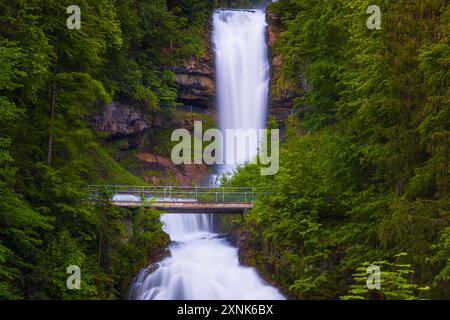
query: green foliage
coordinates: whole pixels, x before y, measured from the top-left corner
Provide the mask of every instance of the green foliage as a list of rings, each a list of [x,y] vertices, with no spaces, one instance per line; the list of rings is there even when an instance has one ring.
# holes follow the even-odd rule
[[[450,224],[449,119],[448,33],[449,7],[444,1],[434,0],[411,3],[407,1],[384,2],[380,5],[382,13],[382,30],[368,30],[366,26],[368,1],[332,1],[281,0],[269,6],[269,11],[280,16],[282,27],[281,35],[274,49],[282,58],[281,84],[300,94],[295,100],[296,115],[289,118],[286,141],[281,145],[279,174],[272,177],[261,177],[257,166],[251,165],[238,169],[229,185],[257,186],[265,188],[268,194],[260,198],[239,228],[249,233],[248,248],[244,249],[247,261],[283,287],[293,297],[304,299],[333,299],[351,294],[358,297],[397,299],[424,298],[444,299],[450,297],[448,273],[448,228]],[[386,291],[374,297],[360,287],[368,261],[376,261],[385,268]],[[397,252],[407,253],[402,264],[392,262]]]
[[[47,246],[43,254],[47,257],[51,257],[51,259],[44,259],[35,275],[39,280],[40,284],[39,289],[34,298],[45,299],[56,297],[63,299],[84,299],[94,297],[97,292],[94,282],[94,273],[92,273],[92,266],[87,265],[91,262],[87,258],[76,239],[72,238],[67,230],[63,230],[57,233]],[[66,284],[67,279],[70,274],[66,273],[66,268],[72,265],[79,266],[81,271],[81,282],[79,290],[68,290]]]
[[[156,115],[165,121],[173,116],[176,95],[175,74],[167,68],[173,63],[179,63],[202,53],[203,28],[212,8],[207,2],[190,0],[176,2],[161,0],[154,1],[82,0],[77,3],[81,9],[81,30],[71,30],[66,27],[68,1],[38,1],[0,2],[0,277],[0,298],[15,299],[76,299],[117,298],[124,294],[127,285],[139,268],[147,264],[151,252],[166,244],[167,239],[160,228],[158,213],[147,213],[119,210],[107,205],[106,197],[103,205],[95,206],[85,201],[87,196],[81,186],[88,184],[143,184],[142,180],[125,170],[105,151],[90,125],[90,117],[95,110],[114,100],[133,101],[145,106],[150,120]],[[81,290],[66,289],[67,267],[71,264],[80,265],[82,274]],[[131,234],[127,233],[130,228],[136,230]]]
[[[206,20],[210,13],[211,8],[208,2],[192,0],[174,1],[157,0],[155,1],[120,1],[115,5],[119,13],[118,17],[122,32],[122,45],[118,47],[112,47],[108,49],[109,57],[105,73],[108,77],[104,82],[122,99],[133,99],[144,102],[152,111],[157,111],[159,107],[164,108],[175,106],[176,92],[174,74],[160,67],[179,63],[193,56],[201,56],[203,45],[202,35]]]
[[[371,263],[367,262],[362,263],[360,267],[355,270],[358,272],[352,275],[356,283],[351,286],[350,295],[341,297],[341,299],[346,300],[386,299],[389,300],[413,300],[417,299],[417,292],[425,292],[430,289],[429,286],[420,288],[416,285],[411,283],[411,280],[414,273],[410,264],[402,264],[398,262],[391,262],[384,260]],[[380,270],[380,289],[369,289],[367,285],[368,277],[368,273],[367,271],[370,266],[377,266]],[[407,253],[402,253],[395,256],[398,259]]]
[[[100,145],[96,145],[86,151],[86,153],[81,155],[81,157],[86,164],[83,171],[83,177],[92,184],[102,184],[125,185],[145,185],[144,181],[138,177],[137,177],[132,174],[125,168],[115,161],[112,158],[104,148]]]
[[[434,287],[445,294],[447,288],[450,281],[450,227],[447,227],[442,233],[439,239],[436,243],[431,246],[435,254],[427,260],[432,265],[437,265],[441,267],[438,270],[439,273],[435,276],[434,281]]]

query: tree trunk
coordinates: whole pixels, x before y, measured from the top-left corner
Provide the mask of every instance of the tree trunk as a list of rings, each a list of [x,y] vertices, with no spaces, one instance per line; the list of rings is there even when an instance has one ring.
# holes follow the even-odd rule
[[[101,258],[102,245],[103,237],[103,231],[101,230],[100,229],[99,245],[98,254],[98,258],[97,265],[100,266]]]
[[[56,89],[56,85],[57,84],[53,83],[51,90],[50,112],[50,133],[48,139],[48,144],[47,163],[50,167],[51,165],[52,160],[53,140],[53,135],[52,131],[53,127],[53,122],[55,111],[55,101]]]

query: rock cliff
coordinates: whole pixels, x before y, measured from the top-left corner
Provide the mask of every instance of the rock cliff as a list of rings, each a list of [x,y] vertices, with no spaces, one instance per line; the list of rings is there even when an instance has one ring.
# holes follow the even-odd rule
[[[284,86],[281,77],[282,58],[280,54],[276,52],[275,47],[276,44],[279,39],[281,31],[281,22],[279,16],[273,13],[268,12],[266,15],[266,19],[268,26],[267,31],[269,55],[271,69],[271,73],[269,93],[269,115],[273,117],[278,123],[280,128],[284,128],[284,122],[291,112],[293,105],[293,99],[296,93],[291,89]]]
[[[127,104],[115,101],[96,112],[92,117],[91,122],[93,129],[104,137],[103,143],[112,154],[110,155],[125,168],[148,183],[156,185],[170,185],[174,184],[185,186],[201,183],[208,171],[208,166],[191,164],[175,165],[170,158],[170,136],[173,129],[182,128],[192,130],[192,123],[196,118],[196,114],[190,114],[187,120],[187,113],[181,110],[177,111],[176,117],[169,122],[161,122],[161,119],[151,119],[151,115],[145,112],[142,106],[134,104]]]
[[[176,80],[178,87],[178,101],[184,105],[196,107],[204,109],[209,113],[213,112],[215,108],[215,95],[216,97],[215,80],[214,55],[211,42],[212,22],[211,20],[206,28],[203,41],[204,43],[204,50],[202,56],[198,57],[193,56],[185,65],[172,68],[176,75]]]
[[[127,136],[140,133],[150,127],[151,123],[147,116],[137,107],[129,104],[125,104],[114,101],[109,105],[108,105],[96,112],[93,116],[91,121],[93,129],[98,132],[106,132],[110,137],[115,138]]]

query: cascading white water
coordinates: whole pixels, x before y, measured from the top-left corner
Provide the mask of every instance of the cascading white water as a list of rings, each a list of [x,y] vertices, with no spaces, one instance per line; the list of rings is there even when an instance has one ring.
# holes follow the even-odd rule
[[[170,235],[172,242],[170,249],[171,256],[161,261],[154,272],[152,269],[142,269],[131,285],[128,292],[128,298],[144,300],[201,299],[284,299],[278,290],[264,283],[253,268],[241,266],[238,261],[237,249],[231,246],[227,240],[212,231],[212,216],[204,214],[166,214],[161,217],[165,226],[164,230]]]
[[[227,129],[241,129],[245,131],[251,129],[258,130],[264,128],[266,122],[269,75],[269,66],[267,57],[265,12],[259,10],[243,11],[217,10],[214,15],[214,23],[213,40],[215,47],[216,60],[217,92],[219,116],[219,125],[224,136]],[[255,157],[257,153],[258,142],[253,145],[241,144],[242,149],[234,152],[234,161],[227,169],[231,169]],[[223,147],[226,154],[232,150],[226,150],[226,142]],[[239,135],[244,138],[246,133],[242,131]]]
[[[169,234],[172,241],[170,248],[170,257],[164,259],[154,268],[142,269],[129,288],[128,299],[284,299],[277,289],[266,284],[253,268],[241,266],[238,261],[237,249],[231,246],[227,240],[213,231],[213,216],[204,214],[163,214],[164,232]],[[268,85],[268,67],[265,40],[265,29],[266,25],[264,11],[236,11],[220,10],[215,12],[213,40],[216,52],[217,83],[220,129],[262,129],[265,123]],[[246,149],[246,154],[238,154],[236,164],[242,163],[256,155],[257,149]]]

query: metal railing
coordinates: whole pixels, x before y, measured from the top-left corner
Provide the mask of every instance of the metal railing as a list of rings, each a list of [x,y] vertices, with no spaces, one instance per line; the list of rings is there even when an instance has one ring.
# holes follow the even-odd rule
[[[261,190],[256,188],[248,187],[191,187],[169,186],[138,186],[116,185],[88,185],[86,187],[90,196],[90,199],[94,201],[99,199],[100,194],[106,192],[112,201],[116,202],[125,201],[125,202],[134,201],[163,202],[190,202],[213,203],[253,203],[258,195],[261,194]]]

